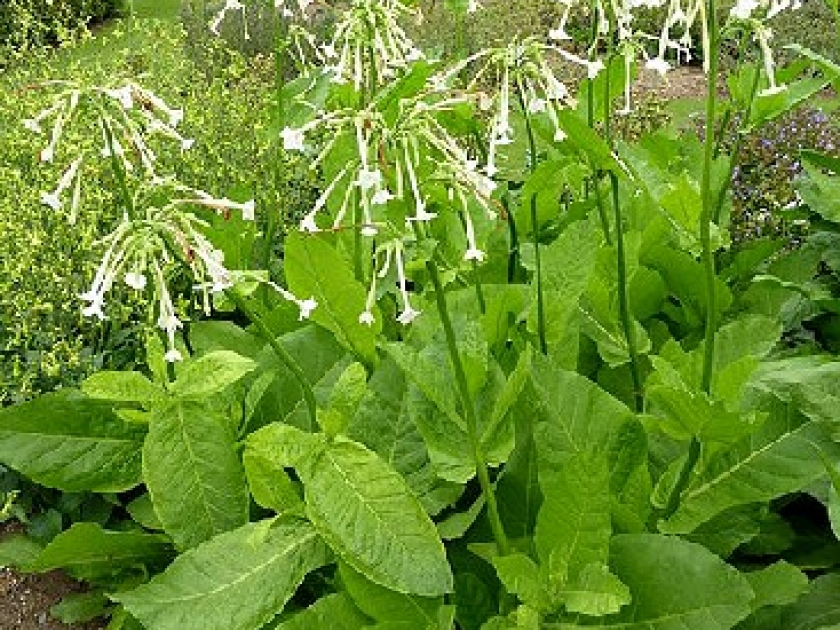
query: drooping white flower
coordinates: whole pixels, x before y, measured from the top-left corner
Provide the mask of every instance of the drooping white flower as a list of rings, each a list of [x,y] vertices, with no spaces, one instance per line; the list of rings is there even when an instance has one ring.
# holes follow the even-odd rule
[[[285,127],[280,134],[283,141],[283,146],[286,151],[304,151],[305,147],[304,140],[305,140],[304,131],[301,129],[294,129],[289,127]]]
[[[130,287],[138,291],[144,290],[147,284],[147,278],[142,272],[136,271],[126,272],[124,276],[124,282]]]

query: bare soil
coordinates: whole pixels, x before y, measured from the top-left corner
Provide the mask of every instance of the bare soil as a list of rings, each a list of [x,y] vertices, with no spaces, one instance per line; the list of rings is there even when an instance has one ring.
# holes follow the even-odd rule
[[[644,68],[640,69],[639,75],[634,85],[635,94],[646,96],[667,102],[671,100],[682,99],[697,99],[706,97],[706,77],[701,67],[697,66],[679,66],[668,72],[667,78],[661,77],[658,73]]]
[[[84,591],[84,586],[60,571],[55,571],[43,574],[22,574],[10,568],[0,568],[0,630],[102,630],[106,624],[102,621],[96,621],[84,624],[66,625],[50,617],[49,610],[66,595]],[[20,525],[12,524],[3,527],[0,531],[0,539],[21,530]]]

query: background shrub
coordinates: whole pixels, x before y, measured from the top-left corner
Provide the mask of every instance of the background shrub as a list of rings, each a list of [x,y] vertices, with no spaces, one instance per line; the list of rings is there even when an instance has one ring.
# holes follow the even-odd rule
[[[38,47],[58,45],[73,39],[84,33],[87,26],[118,14],[124,7],[124,0],[7,0],[0,4],[0,67],[7,64],[27,51]]]

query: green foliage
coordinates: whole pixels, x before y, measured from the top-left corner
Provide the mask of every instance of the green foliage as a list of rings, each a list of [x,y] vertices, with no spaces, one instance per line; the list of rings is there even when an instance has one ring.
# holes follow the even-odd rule
[[[611,127],[586,116],[590,93],[596,107],[610,109],[625,77],[614,72],[578,90],[580,107],[550,109],[515,81],[506,93],[510,130],[479,114],[488,95],[470,95],[469,68],[456,68],[451,92],[429,92],[430,63],[384,65],[393,78],[364,74],[371,59],[358,56],[358,87],[309,74],[289,83],[283,68],[271,79],[263,57],[245,61],[225,49],[226,68],[198,68],[165,44],[157,56],[125,55],[94,67],[86,81],[143,67],[163,94],[199,112],[185,125],[203,151],[183,155],[159,146],[161,159],[181,179],[230,199],[256,198],[256,223],[200,210],[201,225],[230,272],[213,287],[215,315],[200,316],[191,277],[172,274],[183,329],[172,330],[180,361],[148,329],[168,322],[141,321],[142,292],[108,313],[111,330],[93,343],[78,316],[34,342],[5,310],[2,334],[19,365],[30,343],[76,338],[92,362],[57,380],[81,385],[35,396],[34,379],[0,413],[0,489],[11,491],[3,513],[14,514],[16,474],[42,484],[47,509],[30,521],[27,534],[0,544],[0,559],[31,571],[63,569],[95,587],[88,599],[67,601],[54,611],[65,620],[81,619],[112,606],[113,626],[156,630],[383,629],[403,630],[569,630],[595,627],[634,630],[824,629],[838,622],[840,434],[837,430],[840,318],[840,161],[828,151],[799,153],[804,175],[796,184],[810,229],[795,249],[783,239],[750,240],[733,249],[727,236],[732,160],[725,143]],[[37,267],[17,304],[78,295],[96,259],[86,251],[120,219],[119,180],[101,162],[89,174],[97,185],[71,230],[53,217],[38,237],[57,242],[50,269]],[[762,95],[737,127],[744,146],[835,78],[833,65],[809,54],[830,77],[791,79],[789,91]],[[0,168],[0,192],[44,188],[32,158],[41,146],[12,130],[7,141],[13,166]],[[463,57],[472,23],[465,3],[448,3],[455,40],[441,45]],[[65,293],[35,292],[46,277],[59,277],[64,243],[79,247]],[[544,20],[541,8],[529,3],[529,12],[488,0],[484,19]],[[9,115],[43,104],[38,94],[25,91]],[[6,210],[6,224],[43,209],[22,198],[19,214]],[[733,103],[742,106],[747,69],[731,81]],[[358,4],[356,27],[375,11],[395,8]],[[69,132],[82,149],[90,128]],[[6,281],[21,263],[5,256]],[[137,344],[118,353],[120,334]],[[31,265],[34,247],[19,255]]]
[[[10,0],[0,7],[0,67],[6,66],[10,60],[19,58],[31,49],[65,43],[86,33],[86,28],[89,24],[102,21],[119,13],[124,7],[122,0],[66,0],[59,2],[48,0]]]

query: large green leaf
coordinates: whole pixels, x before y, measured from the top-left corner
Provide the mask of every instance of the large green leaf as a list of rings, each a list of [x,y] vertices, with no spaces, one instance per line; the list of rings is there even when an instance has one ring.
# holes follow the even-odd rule
[[[366,290],[356,279],[348,262],[340,255],[327,236],[291,233],[285,243],[286,275],[291,291],[302,298],[314,297],[318,304],[311,317],[315,322],[333,332],[343,345],[354,352],[367,364],[373,364],[376,358],[375,345],[376,336],[381,329],[381,317],[377,317],[375,323],[369,326],[359,322],[359,315],[365,310]]]
[[[632,594],[632,605],[624,607],[619,613],[604,618],[546,625],[557,630],[568,630],[593,626],[626,630],[729,630],[750,613],[750,603],[754,595],[748,581],[735,569],[701,546],[678,539],[652,534],[624,534],[613,537],[610,549],[610,566],[623,583],[629,586]]]
[[[278,614],[309,572],[330,562],[329,551],[308,523],[292,520],[253,522],[218,536],[178,557],[165,572],[132,591],[112,595],[112,599],[119,602],[148,628],[156,630],[255,630]]]
[[[609,542],[612,531],[610,513],[609,471],[604,452],[575,454],[567,459],[559,469],[549,469],[540,472],[540,484],[544,498],[537,520],[535,535],[535,545],[542,564],[550,567],[555,579],[563,583],[578,573],[585,566],[594,562],[606,563],[609,552]]]
[[[441,597],[429,598],[395,592],[372,582],[346,564],[340,563],[339,574],[341,582],[359,609],[378,623],[398,622],[414,624],[415,628],[425,628],[436,625],[438,612],[444,601]]]
[[[31,401],[0,410],[0,462],[20,472],[40,484],[71,492],[87,491],[104,492],[120,492],[136,486],[141,480],[141,447],[146,427],[126,424],[114,414],[110,404],[90,399],[73,390],[66,390],[43,395]]]
[[[356,606],[348,595],[344,593],[333,593],[318,599],[315,603],[276,626],[276,630],[360,630],[365,627],[369,626],[370,620]]]
[[[727,508],[750,503],[766,501],[803,488],[825,475],[825,465],[819,454],[821,449],[832,462],[840,461],[840,448],[833,442],[824,426],[806,419],[780,404],[758,431],[716,455],[699,471],[683,494],[677,509],[669,519],[659,525],[662,531],[668,533],[688,533]]]
[[[435,515],[456,501],[462,491],[461,486],[443,481],[435,475],[424,440],[409,412],[408,386],[402,372],[389,357],[382,362],[369,380],[368,389],[347,428],[348,437],[364,444],[377,453],[403,477],[429,513]]]
[[[179,549],[188,549],[216,535],[243,525],[248,521],[249,496],[242,465],[237,454],[235,437],[227,419],[200,403],[179,402],[159,406],[154,411],[143,450],[143,472],[155,509],[166,532],[172,537]]]
[[[402,477],[377,455],[362,445],[354,442],[339,440],[325,447],[309,465],[302,466],[299,472],[304,484],[307,514],[328,543],[347,563],[373,581],[398,592],[434,597],[452,591],[452,576],[443,547],[434,525]]]
[[[34,561],[27,566],[27,570],[42,572],[60,568],[80,579],[89,579],[104,575],[111,575],[117,570],[122,568],[141,567],[148,564],[156,565],[169,559],[172,555],[172,549],[168,537],[157,534],[149,534],[137,531],[109,531],[94,523],[83,522],[75,524],[52,540]]]

